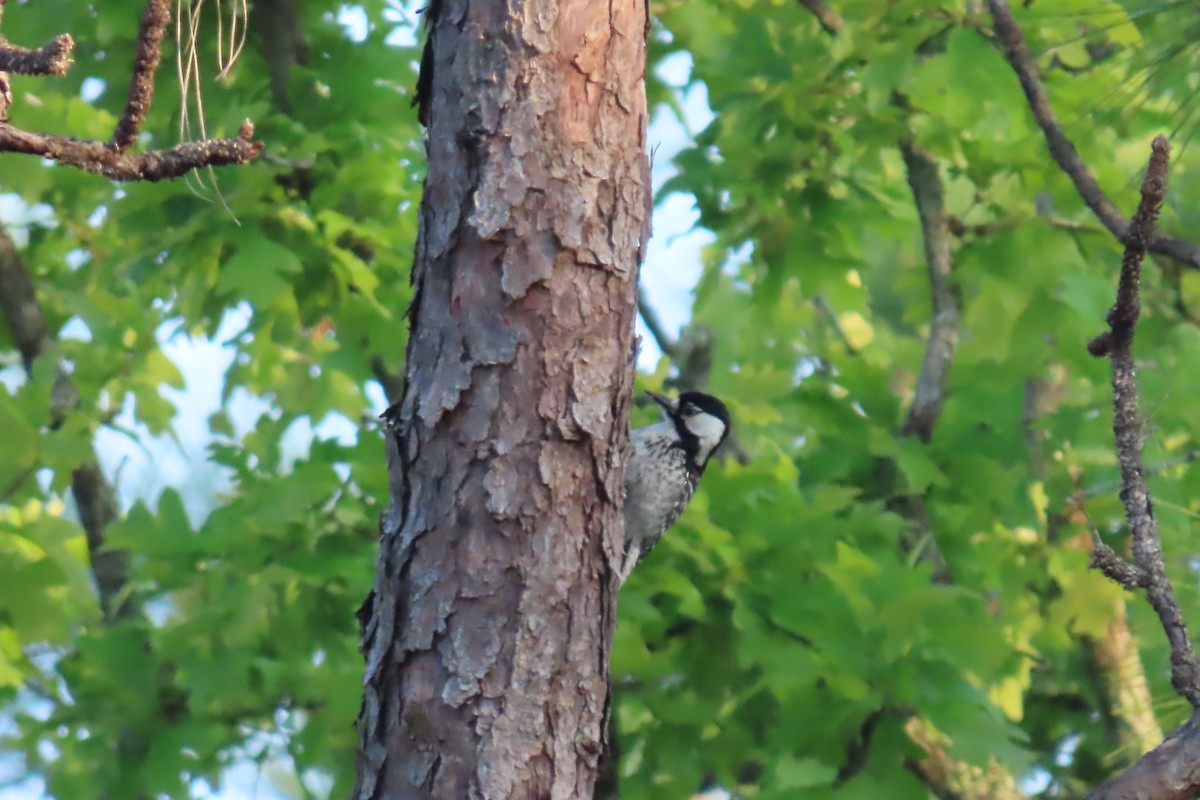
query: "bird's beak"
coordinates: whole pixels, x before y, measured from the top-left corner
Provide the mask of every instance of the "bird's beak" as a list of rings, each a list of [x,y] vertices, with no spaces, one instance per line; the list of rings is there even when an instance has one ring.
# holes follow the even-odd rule
[[[652,391],[647,391],[646,395],[661,406],[668,414],[674,413],[678,407],[678,401]]]

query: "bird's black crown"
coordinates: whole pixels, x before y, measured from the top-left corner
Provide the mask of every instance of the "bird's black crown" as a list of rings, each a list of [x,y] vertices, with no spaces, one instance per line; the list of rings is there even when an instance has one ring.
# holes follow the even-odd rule
[[[728,428],[732,422],[727,408],[721,400],[709,394],[695,391],[688,391],[678,395],[678,409],[683,409],[686,405],[690,404],[702,411],[721,420]]]

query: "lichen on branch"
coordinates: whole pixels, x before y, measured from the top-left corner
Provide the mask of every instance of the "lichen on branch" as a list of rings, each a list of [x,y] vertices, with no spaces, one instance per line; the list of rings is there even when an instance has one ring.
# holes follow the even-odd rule
[[[1111,549],[1097,549],[1092,564],[1125,587],[1133,583],[1143,588],[1161,623],[1171,647],[1171,677],[1174,690],[1195,708],[1200,708],[1200,666],[1187,634],[1186,625],[1165,569],[1163,553],[1143,465],[1143,438],[1132,344],[1140,312],[1139,284],[1142,264],[1160,212],[1167,187],[1169,144],[1162,135],[1152,143],[1152,152],[1141,191],[1142,197],[1127,233],[1116,299],[1107,316],[1108,330],[1095,337],[1087,347],[1095,357],[1108,357],[1112,363],[1113,431],[1122,484],[1120,493],[1132,539],[1132,565],[1126,564]]]

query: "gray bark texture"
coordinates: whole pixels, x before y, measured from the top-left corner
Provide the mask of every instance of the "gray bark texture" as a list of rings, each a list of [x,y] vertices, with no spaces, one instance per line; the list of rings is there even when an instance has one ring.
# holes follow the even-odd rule
[[[362,614],[365,669],[355,800],[591,798],[601,751],[616,590],[613,571],[622,539],[623,482],[633,371],[636,270],[649,228],[649,164],[645,149],[646,103],[644,92],[646,9],[644,0],[510,0],[506,3],[438,0],[428,9],[429,35],[418,96],[428,131],[428,168],[413,269],[414,292],[403,396],[388,442],[391,499],[383,518],[376,584]]]

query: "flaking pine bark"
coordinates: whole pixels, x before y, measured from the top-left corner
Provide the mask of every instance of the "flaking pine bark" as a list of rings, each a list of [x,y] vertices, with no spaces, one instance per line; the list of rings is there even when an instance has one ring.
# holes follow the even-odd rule
[[[639,259],[648,231],[649,167],[645,146],[646,106],[644,90],[646,8],[642,0],[607,3],[543,0],[488,3],[436,0],[428,10],[428,37],[419,90],[419,112],[428,129],[428,173],[420,214],[404,391],[389,432],[390,507],[383,517],[376,585],[363,613],[364,686],[355,798],[591,798],[602,741],[615,596],[613,568],[620,548],[622,486],[633,375],[635,287]]]

